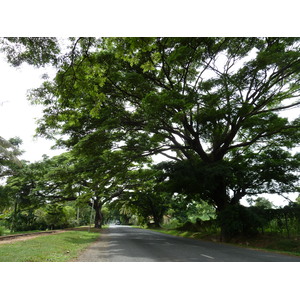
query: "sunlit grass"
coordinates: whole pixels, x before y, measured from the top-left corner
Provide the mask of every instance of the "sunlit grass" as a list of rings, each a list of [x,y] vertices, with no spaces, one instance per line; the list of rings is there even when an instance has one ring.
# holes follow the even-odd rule
[[[81,251],[88,247],[93,242],[99,237],[100,233],[98,232],[74,231],[67,232],[45,236],[38,237],[33,239],[0,245],[0,262],[60,262],[71,261],[77,258]]]

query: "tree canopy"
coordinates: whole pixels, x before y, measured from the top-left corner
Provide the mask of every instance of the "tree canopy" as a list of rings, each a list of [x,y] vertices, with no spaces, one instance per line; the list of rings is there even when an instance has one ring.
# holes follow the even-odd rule
[[[9,140],[3,139],[5,138],[0,137],[0,178],[3,177],[8,176],[13,174],[16,169],[21,167],[22,165],[21,161],[17,158],[22,152],[18,147],[22,143],[21,139],[17,138],[12,138]]]
[[[111,160],[102,161],[104,156],[118,158],[115,162],[115,168],[126,172],[128,166],[150,163],[149,159],[158,153],[164,155],[169,162],[161,166],[165,173],[165,181],[179,189],[181,182],[182,192],[201,194],[203,199],[213,204],[220,213],[228,205],[238,203],[241,198],[247,194],[292,192],[297,190],[298,180],[297,174],[300,165],[299,154],[292,155],[289,151],[300,144],[300,117],[290,118],[281,115],[286,111],[299,109],[300,101],[299,97],[300,45],[299,38],[226,38],[151,37],[145,38],[72,38],[66,55],[59,54],[58,42],[53,39],[8,40],[12,43],[22,43],[28,51],[23,55],[14,55],[15,51],[7,52],[11,60],[17,56],[17,61],[25,61],[37,65],[51,62],[59,68],[54,81],[48,81],[31,93],[32,102],[45,105],[43,118],[39,122],[38,133],[49,138],[57,138],[57,144],[79,152],[82,158],[98,163],[103,174],[112,167]],[[40,47],[49,44],[48,49]],[[35,59],[29,60],[27,54]]]

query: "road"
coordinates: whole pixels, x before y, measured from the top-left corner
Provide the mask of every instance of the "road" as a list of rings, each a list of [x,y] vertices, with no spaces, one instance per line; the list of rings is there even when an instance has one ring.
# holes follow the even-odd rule
[[[227,244],[196,240],[173,236],[148,230],[130,227],[130,226],[115,225],[103,230],[101,234],[101,238],[80,255],[77,261],[88,262],[293,262],[300,261],[300,257],[279,254],[271,252],[257,250],[249,248],[244,248]]]

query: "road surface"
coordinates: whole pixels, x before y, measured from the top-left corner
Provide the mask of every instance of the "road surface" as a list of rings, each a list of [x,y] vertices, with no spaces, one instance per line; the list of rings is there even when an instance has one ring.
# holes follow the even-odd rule
[[[224,244],[178,237],[173,236],[144,229],[134,228],[127,226],[121,226],[115,225],[103,230],[101,234],[101,238],[80,255],[77,261],[88,262],[293,262],[300,261],[300,257],[279,254],[271,252],[263,251]]]

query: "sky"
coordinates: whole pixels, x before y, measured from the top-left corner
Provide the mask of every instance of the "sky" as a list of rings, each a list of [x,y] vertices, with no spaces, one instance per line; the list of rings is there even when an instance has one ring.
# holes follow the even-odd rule
[[[37,68],[24,64],[20,67],[16,68],[9,65],[6,61],[4,55],[0,53],[0,80],[1,84],[0,101],[0,136],[6,139],[14,137],[19,137],[24,141],[20,148],[26,152],[19,158],[32,162],[40,160],[43,154],[49,155],[50,157],[58,154],[62,152],[62,150],[50,150],[51,146],[53,146],[54,142],[39,137],[39,138],[34,137],[37,119],[42,116],[42,106],[31,105],[27,97],[27,93],[29,89],[39,87],[43,81],[41,77],[46,71],[45,69]],[[47,71],[52,73],[54,71],[48,68]]]

